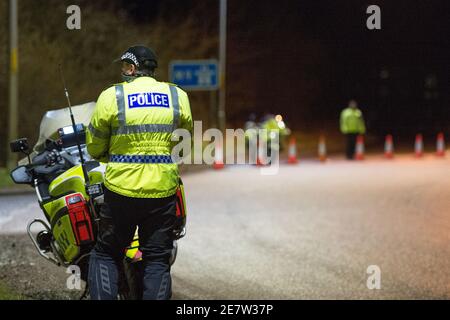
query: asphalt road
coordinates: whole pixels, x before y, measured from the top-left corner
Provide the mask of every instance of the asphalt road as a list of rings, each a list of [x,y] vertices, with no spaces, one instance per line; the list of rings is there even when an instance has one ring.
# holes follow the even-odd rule
[[[404,156],[391,161],[380,158],[370,158],[364,162],[330,161],[325,164],[311,161],[301,162],[297,165],[281,165],[278,175],[262,176],[258,168],[249,166],[229,166],[219,171],[210,170],[184,176],[184,181],[188,200],[188,232],[186,238],[180,241],[178,259],[173,268],[173,290],[175,299],[417,299],[425,298],[450,299],[450,160],[428,156],[420,160]],[[0,233],[23,231],[27,219],[40,214],[33,195],[0,197]],[[377,265],[381,271],[381,289],[367,289],[367,267]]]

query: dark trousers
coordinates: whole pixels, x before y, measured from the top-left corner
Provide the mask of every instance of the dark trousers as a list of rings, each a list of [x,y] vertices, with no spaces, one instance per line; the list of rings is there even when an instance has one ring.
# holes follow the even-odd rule
[[[346,155],[347,159],[354,159],[355,154],[356,142],[358,134],[346,134]]]
[[[137,225],[138,226],[140,249],[142,253],[144,268],[144,286],[143,299],[163,300],[171,298],[171,291],[170,258],[173,247],[173,229],[176,216],[176,195],[165,198],[131,198],[120,195],[105,188],[105,202],[100,211],[100,225],[96,244],[90,255],[88,279],[89,283],[91,299],[116,299],[118,294],[119,268],[123,260],[125,248],[131,244]]]

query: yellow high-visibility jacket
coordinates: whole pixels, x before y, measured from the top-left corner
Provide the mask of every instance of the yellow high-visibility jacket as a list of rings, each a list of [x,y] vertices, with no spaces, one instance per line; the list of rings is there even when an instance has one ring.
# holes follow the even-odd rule
[[[340,129],[343,134],[365,134],[366,130],[364,121],[362,113],[360,109],[356,108],[352,109],[353,108],[346,108],[341,112],[340,119]]]
[[[192,131],[192,118],[188,96],[184,91],[172,84],[157,81],[150,77],[139,77],[132,81],[117,84],[103,91],[99,97],[86,136],[87,150],[92,157],[107,164],[105,176],[105,185],[109,190],[128,197],[145,198],[158,198],[167,197],[175,194],[179,181],[178,167],[176,163],[172,163],[171,152],[175,142],[171,141],[172,132],[179,127]]]
[[[274,130],[278,131],[280,141],[286,136],[290,134],[288,129],[284,127],[280,127],[278,122],[277,122],[275,118],[270,118],[266,120],[261,124],[261,129],[265,129],[267,130],[267,134],[265,136],[261,135],[262,140],[263,139],[268,140],[268,139],[270,135],[270,131],[274,131]]]

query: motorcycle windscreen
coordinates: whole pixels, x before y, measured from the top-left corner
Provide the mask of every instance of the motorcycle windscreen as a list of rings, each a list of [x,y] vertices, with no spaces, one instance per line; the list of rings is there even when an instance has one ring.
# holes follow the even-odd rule
[[[53,139],[57,138],[57,133],[58,129],[63,127],[72,125],[69,110],[69,108],[65,108],[61,109],[53,110],[46,112],[41,121],[40,126],[39,138],[36,144],[33,149],[33,151],[38,152],[42,152],[44,148],[45,141],[48,139]],[[76,124],[81,123],[86,127],[89,125],[95,106],[95,102],[91,102],[79,105],[72,106],[72,110]]]
[[[43,151],[45,147],[45,141],[48,139],[58,139],[58,129],[63,127],[72,125],[70,115],[69,108],[63,108],[61,109],[51,110],[46,112],[41,120],[38,140],[33,149],[31,157]],[[82,123],[86,128],[89,124],[96,104],[95,102],[90,102],[80,105],[72,106],[72,110],[74,117],[76,123]],[[25,158],[19,161],[19,164],[27,164],[28,162]]]

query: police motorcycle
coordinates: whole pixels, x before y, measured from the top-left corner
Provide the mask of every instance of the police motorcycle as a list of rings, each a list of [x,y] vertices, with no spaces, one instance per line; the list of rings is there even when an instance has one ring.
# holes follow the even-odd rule
[[[27,184],[35,189],[38,202],[46,219],[36,218],[28,223],[27,232],[40,256],[59,266],[69,267],[78,266],[82,280],[86,282],[85,289],[80,299],[86,298],[90,294],[87,282],[89,254],[96,242],[100,210],[103,203],[103,184],[106,165],[92,159],[87,152],[85,141],[85,130],[96,103],[88,103],[72,107],[78,119],[82,121],[74,125],[68,121],[67,108],[47,112],[41,122],[39,141],[30,153],[27,138],[18,139],[10,143],[11,152],[25,153],[27,157],[19,162],[19,166],[11,171],[10,175],[15,184]],[[142,284],[143,270],[142,255],[139,249],[139,240],[136,231],[133,241],[124,253],[123,263],[120,267],[119,286],[119,299],[141,299],[143,290]],[[171,258],[171,265],[175,262],[177,251],[177,240],[184,236],[186,219],[184,189],[181,180],[177,193],[177,219],[174,235],[174,247]],[[32,227],[41,229],[37,232],[33,231]]]

